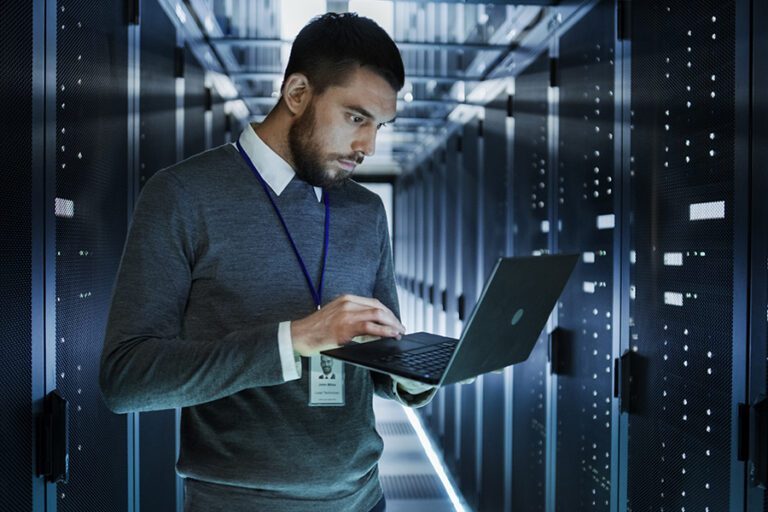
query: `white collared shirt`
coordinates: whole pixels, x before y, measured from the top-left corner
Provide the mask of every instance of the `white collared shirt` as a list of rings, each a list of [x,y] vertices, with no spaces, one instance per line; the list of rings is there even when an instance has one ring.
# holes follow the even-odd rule
[[[250,124],[243,131],[239,137],[239,141],[241,145],[262,177],[267,183],[276,195],[279,197],[295,175],[295,172],[288,162],[287,162],[264,142],[256,133]],[[313,187],[319,202],[322,200],[322,187]]]

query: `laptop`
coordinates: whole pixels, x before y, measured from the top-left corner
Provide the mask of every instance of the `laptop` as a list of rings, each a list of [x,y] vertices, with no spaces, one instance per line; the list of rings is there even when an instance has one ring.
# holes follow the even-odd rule
[[[396,375],[431,385],[446,385],[462,381],[524,361],[528,358],[542,331],[578,260],[579,255],[547,255],[531,257],[500,258],[494,267],[459,339],[452,338],[421,332],[404,335],[401,339],[385,338],[365,343],[351,343],[335,349],[321,351],[324,355],[376,371]]]

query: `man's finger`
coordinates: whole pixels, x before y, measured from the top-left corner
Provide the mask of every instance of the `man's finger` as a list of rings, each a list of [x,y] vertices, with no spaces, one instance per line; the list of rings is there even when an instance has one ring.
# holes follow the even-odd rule
[[[366,309],[349,313],[353,322],[372,322],[393,330],[396,334],[389,334],[386,336],[392,336],[399,333],[403,333],[403,325],[392,315],[377,309]]]

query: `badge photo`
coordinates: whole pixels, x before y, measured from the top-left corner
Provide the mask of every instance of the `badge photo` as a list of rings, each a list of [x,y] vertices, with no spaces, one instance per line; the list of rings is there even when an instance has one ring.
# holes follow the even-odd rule
[[[309,403],[310,406],[341,406],[345,405],[344,364],[342,361],[320,354],[311,357],[310,362],[310,371],[309,380],[310,384]]]

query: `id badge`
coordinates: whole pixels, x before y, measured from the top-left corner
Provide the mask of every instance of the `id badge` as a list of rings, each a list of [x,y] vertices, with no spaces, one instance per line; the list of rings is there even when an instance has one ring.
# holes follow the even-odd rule
[[[342,361],[320,354],[310,357],[309,394],[309,406],[341,406],[345,405],[344,365]]]

